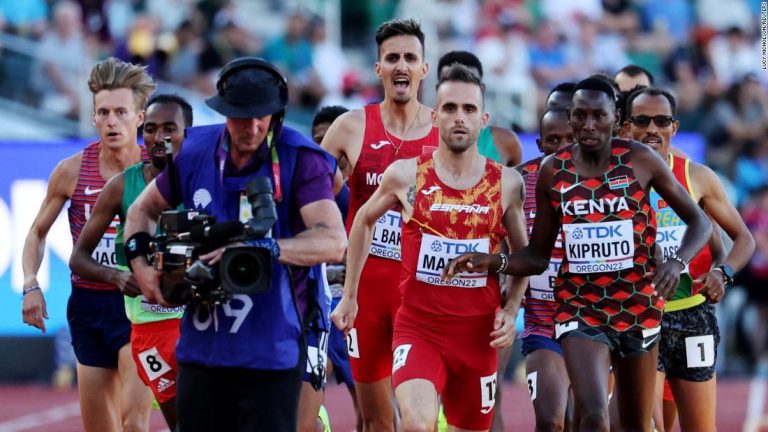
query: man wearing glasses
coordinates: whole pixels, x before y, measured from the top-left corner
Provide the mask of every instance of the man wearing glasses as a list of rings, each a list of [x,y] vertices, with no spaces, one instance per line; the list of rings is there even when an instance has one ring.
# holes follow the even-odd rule
[[[665,90],[649,87],[634,91],[627,99],[629,137],[654,149],[666,160],[678,181],[711,219],[719,225],[733,241],[733,247],[723,259],[717,252],[722,248],[705,246],[682,271],[677,289],[665,305],[659,349],[657,381],[657,401],[661,398],[665,376],[669,382],[678,408],[681,430],[714,431],[716,400],[715,362],[720,335],[713,305],[722,300],[725,287],[733,283],[733,273],[746,266],[754,249],[754,241],[738,212],[727,199],[720,181],[710,168],[670,152],[671,140],[680,125],[674,117],[676,105],[674,97]],[[650,196],[657,220],[657,245],[665,260],[677,251],[687,226],[656,192],[652,191]],[[719,231],[714,229],[713,240],[719,243]]]

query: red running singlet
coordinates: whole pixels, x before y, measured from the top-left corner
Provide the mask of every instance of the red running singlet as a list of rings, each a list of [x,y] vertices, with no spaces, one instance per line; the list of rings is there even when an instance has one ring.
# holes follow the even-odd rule
[[[403,302],[411,310],[420,310],[439,315],[458,317],[485,316],[494,312],[501,302],[498,275],[493,273],[461,273],[445,283],[440,280],[440,275],[449,260],[465,252],[499,253],[501,242],[507,233],[502,224],[501,165],[486,158],[485,174],[476,185],[466,190],[457,190],[448,186],[439,179],[435,171],[433,154],[419,156],[413,216],[404,224],[403,237],[403,269],[401,287]]]
[[[68,216],[73,243],[76,243],[85,224],[90,217],[97,199],[107,181],[100,175],[99,164],[100,142],[95,142],[84,148],[76,187],[70,201]],[[120,223],[117,215],[91,255],[97,263],[113,267],[117,265],[115,251],[116,226]],[[72,272],[71,277],[72,284],[78,287],[97,290],[117,290],[116,286],[112,284],[87,280]],[[141,150],[141,160],[148,160],[147,150],[142,145]]]

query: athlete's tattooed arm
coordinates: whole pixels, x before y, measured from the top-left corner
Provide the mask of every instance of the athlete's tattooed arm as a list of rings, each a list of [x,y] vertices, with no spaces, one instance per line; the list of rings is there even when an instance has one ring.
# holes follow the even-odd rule
[[[413,206],[415,201],[415,197],[416,187],[415,185],[411,185],[408,189],[407,196],[407,200],[410,205]]]

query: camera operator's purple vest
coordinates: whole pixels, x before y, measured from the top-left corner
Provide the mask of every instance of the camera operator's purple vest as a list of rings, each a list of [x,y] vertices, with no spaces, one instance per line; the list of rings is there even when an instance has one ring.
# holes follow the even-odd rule
[[[189,306],[183,316],[181,335],[177,348],[178,362],[225,367],[241,367],[271,370],[294,368],[298,365],[301,328],[291,283],[291,277],[286,267],[272,259],[272,287],[268,292],[251,295],[236,295],[226,304],[215,306]],[[265,161],[256,173],[241,177],[228,177],[223,179],[215,155],[217,146],[225,130],[224,124],[190,128],[183,148],[175,160],[179,190],[185,207],[216,216],[218,222],[238,219],[240,191],[245,189],[245,183],[253,176],[267,176],[273,183],[271,162]],[[284,198],[276,204],[278,219],[272,230],[272,238],[292,238],[290,219],[300,217],[298,208],[291,208],[292,182],[299,150],[306,149],[322,153],[335,171],[335,160],[318,146],[293,129],[284,126],[277,144],[280,166],[280,176]],[[330,300],[318,265],[309,270],[307,293],[309,303],[317,302],[319,309],[316,322],[308,324],[324,329],[329,329]]]

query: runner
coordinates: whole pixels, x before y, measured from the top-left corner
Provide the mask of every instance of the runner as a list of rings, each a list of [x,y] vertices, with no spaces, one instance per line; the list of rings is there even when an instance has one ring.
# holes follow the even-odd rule
[[[403,207],[403,269],[400,286],[404,299],[395,322],[393,365],[393,380],[405,430],[430,430],[434,428],[438,412],[438,396],[442,396],[448,425],[463,430],[487,430],[491,426],[497,382],[497,348],[507,347],[515,340],[514,318],[518,305],[510,301],[502,310],[498,276],[494,274],[466,275],[443,284],[439,275],[446,262],[466,249],[498,252],[505,235],[513,251],[526,242],[522,215],[522,180],[518,173],[480,155],[476,145],[479,132],[487,123],[489,115],[484,113],[480,78],[462,64],[450,67],[441,77],[437,92],[437,105],[432,121],[440,129],[440,147],[434,153],[396,162],[385,171],[381,186],[359,211],[351,230],[344,298],[353,307],[335,310],[335,322],[342,330],[348,330],[355,317],[354,302],[359,278],[373,235],[375,222],[398,202]],[[513,296],[522,293],[524,286],[519,279],[512,287]]]
[[[522,341],[521,353],[526,357],[526,375],[528,387],[535,414],[537,430],[570,430],[566,410],[568,404],[570,383],[563,358],[563,350],[559,343],[552,338],[554,331],[554,317],[558,304],[555,300],[553,290],[563,254],[562,239],[559,235],[547,269],[544,273],[529,277],[529,286],[525,293],[524,314],[524,329],[520,337]],[[522,164],[516,168],[523,176],[526,194],[523,209],[527,222],[529,236],[534,223],[536,212],[536,195],[535,191],[539,168],[544,157],[574,142],[573,132],[568,121],[567,108],[559,107],[547,110],[542,116],[540,122],[540,137],[536,141],[538,148],[544,155]]]
[[[51,174],[47,194],[27,236],[23,252],[24,296],[22,311],[24,322],[46,332],[45,321],[48,316],[46,304],[36,276],[43,257],[45,239],[49,230],[67,201],[71,201],[68,212],[72,241],[76,242],[107,179],[146,158],[146,149],[137,145],[137,131],[144,118],[143,108],[155,86],[144,68],[110,58],[97,64],[91,71],[88,83],[94,102],[93,120],[100,140],[89,145],[82,151],[60,162]],[[86,431],[148,430],[151,393],[140,381],[130,350],[130,323],[126,317],[122,294],[115,284],[92,281],[71,273],[72,290],[67,307],[67,316],[77,361],[78,389],[83,425]],[[100,262],[116,265],[114,229],[110,228],[97,247],[94,258]]]
[[[431,108],[421,104],[417,98],[420,83],[427,76],[428,66],[424,61],[424,34],[415,20],[394,20],[386,22],[379,27],[376,34],[379,58],[374,68],[384,87],[384,100],[379,104],[370,105],[344,114],[330,127],[321,145],[337,159],[351,193],[347,226],[348,232],[357,211],[377,189],[384,171],[395,160],[415,157],[438,147],[438,134],[431,121]],[[365,430],[394,431],[394,417],[391,380],[392,332],[395,315],[400,303],[400,294],[397,285],[401,269],[400,256],[400,232],[401,218],[398,207],[393,207],[377,222],[370,257],[365,264],[360,281],[359,297],[353,302],[343,297],[333,314],[337,327],[345,329],[351,365]],[[339,316],[348,315],[359,306],[359,316],[352,314],[351,320],[340,325]]]
[[[607,370],[612,364],[616,380],[620,416],[624,430],[646,431],[650,428],[661,316],[664,302],[677,288],[680,272],[711,235],[712,228],[706,216],[688,196],[659,156],[641,144],[612,137],[618,119],[613,88],[602,79],[591,77],[577,83],[569,116],[577,143],[559,151],[543,162],[537,184],[537,213],[530,245],[510,256],[468,253],[452,261],[444,273],[446,278],[468,270],[476,272],[498,269],[508,274],[521,275],[539,274],[547,269],[558,232],[562,226],[565,254],[556,282],[555,294],[560,304],[555,317],[555,337],[561,342],[579,419],[576,430],[605,431],[609,428]],[[676,253],[658,266],[654,262],[656,227],[649,198],[650,188],[654,188],[689,226]]]
[[[140,378],[151,390],[159,404],[169,428],[174,431],[176,425],[176,415],[175,400],[177,373],[175,350],[183,308],[168,308],[147,304],[129,270],[123,251],[123,226],[128,208],[148,183],[154,179],[165,167],[167,162],[165,140],[170,139],[172,146],[172,154],[177,154],[185,137],[185,129],[192,126],[192,108],[184,99],[175,95],[162,94],[152,98],[148,103],[143,128],[144,143],[150,151],[151,159],[149,163],[142,162],[111,178],[104,187],[90,217],[75,245],[70,260],[71,271],[91,280],[107,282],[113,281],[124,294],[125,310],[131,325],[131,350]],[[102,236],[108,229],[117,215],[122,223],[117,227],[116,252],[118,267],[114,268],[100,264],[92,258],[92,254]]]
[[[656,150],[669,165],[676,179],[714,222],[725,231],[733,241],[733,246],[724,259],[713,262],[713,251],[706,245],[682,272],[677,289],[665,306],[659,352],[657,382],[657,400],[661,403],[665,378],[668,379],[677,408],[681,429],[685,431],[715,431],[716,386],[715,365],[720,335],[713,304],[722,300],[725,287],[733,283],[734,272],[743,268],[748,262],[754,250],[754,240],[738,212],[728,200],[720,181],[712,169],[670,152],[670,145],[679,125],[675,117],[676,100],[669,92],[656,88],[643,88],[629,95],[627,106],[631,138],[641,142]],[[656,212],[657,229],[657,242],[665,259],[678,250],[681,237],[687,226],[654,190],[651,194],[651,204]],[[715,235],[719,237],[719,230],[715,230]]]

